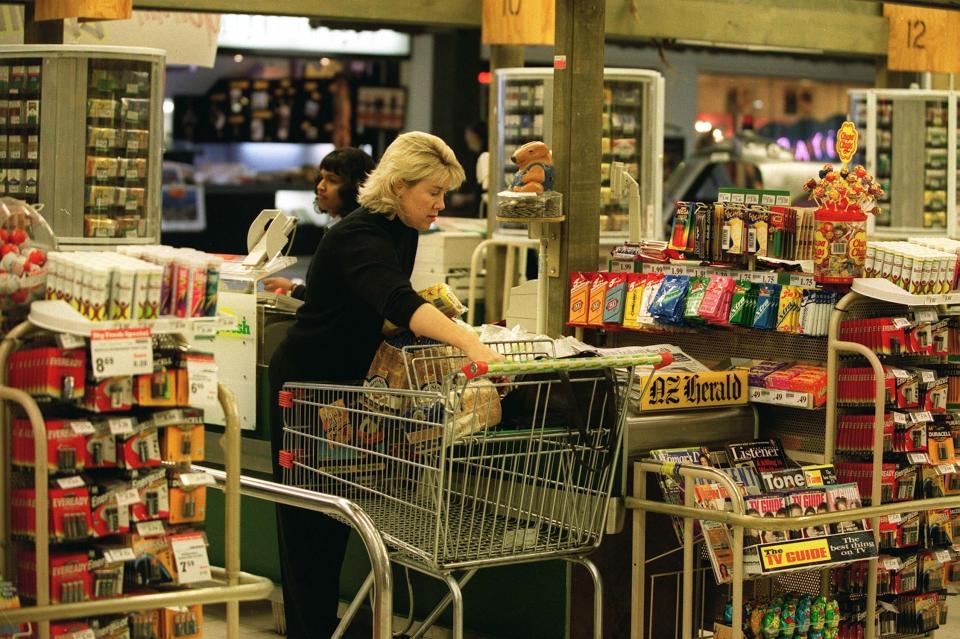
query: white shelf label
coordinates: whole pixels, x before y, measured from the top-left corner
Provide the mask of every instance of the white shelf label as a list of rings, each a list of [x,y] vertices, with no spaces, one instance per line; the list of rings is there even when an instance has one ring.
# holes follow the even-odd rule
[[[808,408],[813,406],[811,394],[805,393],[756,387],[750,387],[750,399],[756,402],[773,404],[803,408]]]
[[[135,169],[128,169],[126,172],[126,180],[135,180],[139,179],[139,172]]]
[[[928,453],[916,452],[906,454],[909,462],[913,464],[929,464],[930,462],[929,458],[927,454]]]
[[[58,486],[63,489],[80,488],[86,486],[81,476],[72,476],[70,477],[66,477],[58,478],[57,481]]]
[[[142,537],[151,537],[164,535],[166,531],[162,521],[156,521],[140,522],[136,524],[137,533]]]
[[[905,318],[893,318],[893,324],[895,328],[907,328],[911,326],[911,322]]]
[[[891,371],[894,376],[899,379],[910,379],[911,376],[906,370],[894,368]]]
[[[81,348],[85,347],[85,342],[84,338],[76,335],[65,333],[61,333],[57,335],[57,341],[61,348],[66,349]]]
[[[951,474],[956,472],[956,467],[952,464],[941,464],[936,467],[936,472],[941,475]]]
[[[926,384],[933,383],[936,381],[936,375],[933,371],[927,370],[923,370],[921,373],[921,381]]]
[[[98,168],[96,171],[96,178],[102,180],[108,179],[109,175],[109,170],[106,168]]]
[[[172,538],[171,543],[177,571],[178,583],[185,584],[207,581],[212,579],[207,550],[201,535],[185,535]]]
[[[911,418],[914,423],[925,423],[933,421],[933,417],[931,411],[920,411],[922,412],[911,413]]]
[[[90,435],[95,434],[96,430],[92,423],[88,421],[71,421],[69,425],[73,432],[79,435]]]
[[[935,309],[927,308],[919,308],[914,310],[914,317],[917,322],[937,322],[939,319],[939,315]]]
[[[895,424],[907,424],[907,415],[903,413],[897,412],[892,413]]]
[[[126,86],[126,93],[130,94],[135,95],[139,93],[139,85],[135,83],[128,83]]]
[[[90,629],[85,629],[70,633],[69,635],[71,639],[96,639],[95,633]]]
[[[108,140],[100,138],[95,141],[95,148],[98,150],[108,150]]]
[[[209,321],[197,321],[194,325],[194,335],[200,337],[215,337],[219,329],[217,319],[211,317]]]
[[[185,487],[191,487],[207,485],[213,486],[216,482],[214,478],[210,474],[203,472],[199,472],[195,473],[183,473],[178,476],[180,483]]]
[[[218,405],[218,382],[217,378],[218,368],[212,357],[206,357],[188,356],[187,361],[188,386],[189,394],[188,402],[190,406],[198,408],[206,408]]]
[[[126,211],[137,210],[139,205],[138,204],[136,200],[130,200],[125,203],[125,207]]]
[[[138,490],[132,488],[125,491],[118,493],[116,497],[117,505],[121,507],[124,506],[128,506],[135,503],[140,503],[142,500]]]
[[[952,558],[949,551],[945,550],[937,551],[935,555],[937,560],[942,564],[950,562]]]
[[[135,140],[130,140],[127,144],[127,150],[130,152],[136,152],[140,150],[140,146],[139,141]]]
[[[108,427],[112,435],[124,435],[133,434],[134,430],[134,423],[132,418],[113,418],[108,420]]]
[[[899,570],[901,567],[901,563],[899,558],[887,558],[883,560],[883,566],[885,570],[892,571]]]
[[[889,523],[897,524],[901,522],[903,517],[898,513],[894,513],[887,516],[886,518]]]
[[[136,560],[136,556],[132,548],[128,547],[122,547],[124,548],[119,548],[104,550],[103,555],[105,560],[109,563],[119,563]]]
[[[107,377],[146,374],[153,373],[153,350],[150,328],[130,328],[113,330],[97,330],[91,331],[90,349],[93,368],[95,378],[100,379]]]

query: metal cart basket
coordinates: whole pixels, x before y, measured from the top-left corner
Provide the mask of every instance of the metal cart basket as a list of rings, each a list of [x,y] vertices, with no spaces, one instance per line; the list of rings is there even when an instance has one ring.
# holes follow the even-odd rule
[[[349,499],[365,511],[380,529],[386,543],[399,552],[392,559],[450,582],[450,571],[562,557],[579,561],[600,543],[622,438],[623,427],[636,365],[662,365],[661,355],[534,360],[536,347],[506,343],[495,346],[508,357],[506,362],[471,366],[456,350],[445,346],[407,348],[404,353],[411,390],[363,386],[287,383],[279,398],[284,410],[283,452],[284,483]],[[459,593],[454,593],[454,637],[459,636],[457,606]]]

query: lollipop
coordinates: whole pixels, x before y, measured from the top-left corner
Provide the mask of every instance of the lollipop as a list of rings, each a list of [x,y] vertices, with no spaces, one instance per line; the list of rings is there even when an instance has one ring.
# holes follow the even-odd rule
[[[779,635],[781,626],[781,618],[778,612],[774,609],[768,609],[767,613],[763,616],[762,629],[763,634],[766,639],[774,639]]]

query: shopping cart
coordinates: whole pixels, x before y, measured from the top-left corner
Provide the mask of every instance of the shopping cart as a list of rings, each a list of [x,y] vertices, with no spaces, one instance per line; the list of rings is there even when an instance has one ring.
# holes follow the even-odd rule
[[[586,556],[601,542],[619,452],[634,366],[664,364],[668,355],[535,359],[548,351],[533,343],[504,342],[495,347],[508,358],[503,363],[471,364],[451,346],[408,347],[405,352],[410,390],[308,383],[287,383],[279,396],[284,415],[283,449],[279,455],[285,484],[350,499],[368,514],[393,552],[392,561],[445,581],[451,590],[413,636],[420,637],[452,601],[454,638],[462,637],[462,586],[482,567],[560,558],[581,563],[588,569],[595,583],[595,637],[601,637],[599,573]],[[343,629],[368,592],[369,578],[344,617]],[[459,581],[453,577],[454,571],[466,571]],[[614,376],[617,368],[626,369],[627,375]]]

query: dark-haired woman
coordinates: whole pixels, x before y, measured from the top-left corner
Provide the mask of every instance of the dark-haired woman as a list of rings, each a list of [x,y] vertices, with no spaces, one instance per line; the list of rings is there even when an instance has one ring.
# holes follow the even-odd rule
[[[375,165],[373,159],[362,150],[351,147],[344,147],[331,152],[321,161],[315,183],[315,208],[331,216],[330,226],[359,207],[357,200],[359,187]],[[306,287],[302,284],[295,284],[289,279],[282,277],[271,277],[264,280],[265,290],[286,293],[302,301],[305,297]]]

